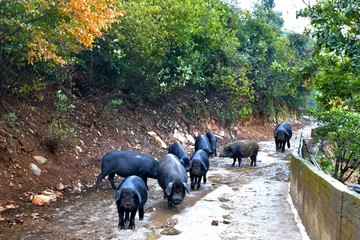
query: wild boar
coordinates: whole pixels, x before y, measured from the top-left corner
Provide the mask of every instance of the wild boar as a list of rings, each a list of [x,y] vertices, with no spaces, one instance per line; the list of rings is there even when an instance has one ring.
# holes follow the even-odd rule
[[[228,144],[224,146],[220,155],[220,157],[229,157],[234,159],[232,166],[234,166],[237,158],[238,160],[238,165],[240,168],[241,164],[242,157],[246,158],[250,157],[251,161],[250,167],[251,166],[256,166],[256,160],[259,149],[259,146],[257,142],[253,141],[237,141]]]
[[[210,131],[208,133],[207,131],[206,137],[208,138],[211,148],[212,151],[210,156],[214,155],[217,156],[217,139],[214,133]]]
[[[205,135],[201,134],[202,135],[198,135],[195,140],[195,151],[202,149],[210,156],[212,153],[212,151],[210,143],[208,139]]]
[[[126,177],[118,187],[116,191],[115,198],[116,203],[118,211],[119,218],[118,229],[125,229],[125,223],[129,222],[128,229],[135,229],[135,216],[137,211],[139,211],[139,220],[142,220],[144,216],[144,206],[147,201],[148,195],[146,186],[144,181],[138,176],[132,175],[133,176]]]
[[[95,191],[99,187],[101,180],[107,176],[109,176],[109,180],[113,189],[116,189],[114,178],[116,174],[122,177],[127,177],[133,175],[138,176],[143,179],[147,186],[147,179],[148,177],[156,179],[157,177],[157,170],[159,162],[152,157],[145,154],[133,151],[127,150],[115,150],[107,153],[102,157],[101,162],[101,172],[98,176],[95,186]]]
[[[286,142],[289,149],[290,147],[290,140],[292,136],[292,132],[290,124],[286,123],[280,123],[276,128],[274,131],[274,136],[276,148],[276,151],[281,150],[283,153],[285,150],[285,148]]]
[[[193,190],[195,189],[195,185],[197,185],[197,190],[200,190],[201,186],[201,180],[203,177],[203,182],[206,183],[207,179],[206,180],[206,175],[209,168],[209,157],[205,151],[201,149],[195,152],[191,157],[189,170],[191,182],[191,189]]]
[[[185,197],[187,191],[189,195],[189,187],[187,183],[187,173],[185,168],[180,162],[178,158],[173,154],[168,153],[164,157],[160,159],[159,164],[157,175],[158,177],[157,179],[160,186],[163,190],[164,194],[164,198],[167,198],[168,204],[168,209],[172,209],[174,205],[180,205]]]
[[[178,142],[176,142],[169,146],[168,153],[172,153],[173,154],[179,158],[180,162],[182,162],[185,168],[188,170],[189,166],[190,158],[187,152],[183,146]]]

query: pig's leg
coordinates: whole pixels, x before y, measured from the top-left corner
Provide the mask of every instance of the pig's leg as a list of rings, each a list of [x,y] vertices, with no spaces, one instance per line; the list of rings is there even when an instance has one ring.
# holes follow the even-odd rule
[[[124,211],[119,208],[121,207],[118,207],[119,222],[118,227],[120,229],[125,229],[124,220]]]
[[[139,207],[139,220],[143,220],[144,216],[144,207],[142,206],[143,207]]]
[[[236,158],[233,158],[233,164],[230,166],[234,166],[236,161]]]
[[[95,185],[95,189],[96,191],[99,187],[100,183],[102,180],[103,179],[107,176],[108,173],[106,172],[102,172],[98,175],[97,180]]]
[[[109,180],[113,189],[115,190],[116,188],[114,180],[115,174],[116,173],[112,173],[110,174],[109,175]]]
[[[242,159],[241,157],[238,157],[238,165],[240,168]]]
[[[200,176],[201,177],[197,177],[197,190],[200,190],[201,186],[201,181],[202,177]]]
[[[136,213],[136,209],[132,211],[131,210],[130,220],[129,227],[127,228],[131,229],[135,229],[135,219],[134,221]]]
[[[130,212],[127,210],[125,213],[125,222],[126,224],[129,220],[129,216]]]
[[[194,176],[189,177],[191,178],[191,189],[194,190],[195,186],[196,180]]]

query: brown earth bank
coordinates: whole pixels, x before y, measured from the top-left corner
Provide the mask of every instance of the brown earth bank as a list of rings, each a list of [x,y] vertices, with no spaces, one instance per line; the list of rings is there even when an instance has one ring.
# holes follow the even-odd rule
[[[213,117],[222,105],[214,100],[205,105],[186,95],[177,97],[171,97],[164,99],[156,106],[144,104],[135,107],[126,101],[118,107],[114,107],[108,104],[101,104],[97,99],[80,100],[68,94],[69,99],[75,107],[66,114],[69,126],[73,127],[76,132],[76,139],[68,139],[55,146],[53,142],[49,141],[49,125],[58,116],[54,109],[54,101],[53,92],[49,91],[35,94],[24,97],[6,96],[2,98],[0,109],[0,116],[9,116],[9,112],[17,117],[0,121],[0,229],[20,227],[26,217],[36,218],[42,211],[41,217],[45,218],[53,211],[81,197],[86,196],[86,191],[91,191],[97,176],[100,171],[100,158],[107,152],[114,149],[128,149],[138,151],[152,156],[159,159],[167,152],[167,148],[161,146],[149,132],[153,132],[169,146],[182,136],[186,138],[187,134],[195,138],[198,134],[205,133],[210,130],[216,133],[219,137],[218,147],[237,139],[250,139],[258,141],[271,139],[276,124],[255,115],[240,123],[224,127],[220,120]],[[33,206],[31,198],[45,190],[56,193],[57,199],[48,206]],[[193,145],[188,141],[183,144],[190,154],[193,150]],[[36,175],[30,164],[35,164],[41,171],[40,175]],[[301,122],[293,122],[294,129],[301,127]],[[36,156],[44,157],[46,161],[36,160]],[[37,212],[36,217],[31,214],[35,208]],[[64,188],[58,186],[62,184]]]

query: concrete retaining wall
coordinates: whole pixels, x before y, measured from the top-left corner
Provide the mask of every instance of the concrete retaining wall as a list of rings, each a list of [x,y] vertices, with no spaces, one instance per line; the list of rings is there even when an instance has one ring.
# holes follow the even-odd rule
[[[310,238],[314,240],[360,240],[360,194],[350,190],[343,184],[319,170],[308,161],[301,158],[297,153],[297,149],[293,151],[290,168],[291,168],[290,183],[290,195],[306,230]]]

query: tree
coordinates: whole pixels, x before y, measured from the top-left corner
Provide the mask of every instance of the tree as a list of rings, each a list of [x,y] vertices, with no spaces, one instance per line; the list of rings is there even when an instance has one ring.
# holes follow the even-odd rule
[[[206,1],[202,0],[190,1],[149,1],[139,0],[124,3],[124,8],[128,14],[123,19],[122,23],[113,28],[106,36],[104,41],[100,40],[98,49],[93,49],[92,56],[93,65],[95,70],[97,83],[113,88],[120,89],[140,105],[142,101],[157,101],[160,96],[189,88],[197,89],[201,94],[216,88],[226,96],[230,95],[242,100],[242,107],[250,106],[251,84],[246,77],[243,70],[249,67],[242,64],[242,59],[237,50],[239,43],[235,35],[237,30],[230,24],[237,16],[233,9],[220,1],[216,0]],[[83,65],[85,69],[89,64],[90,57],[86,54]],[[107,69],[105,73],[102,69]]]
[[[102,36],[103,32],[108,30],[112,23],[118,22],[118,16],[122,16],[125,12],[118,9],[121,5],[115,0],[86,0],[82,1],[68,0],[47,1],[43,0],[29,0],[25,1],[13,0],[5,0],[0,3],[1,22],[0,35],[0,42],[2,46],[3,54],[9,54],[25,50],[25,55],[29,63],[34,64],[38,61],[47,61],[51,60],[58,64],[65,64],[70,58],[72,54],[80,51],[82,47],[92,47],[94,39]],[[18,48],[11,42],[16,42],[19,46]]]
[[[95,39],[100,37],[115,23],[119,22],[119,18],[126,13],[120,9],[121,5],[120,1],[114,0],[85,0],[81,1],[69,0],[2,0],[0,3],[0,77],[2,80],[0,83],[0,98],[9,90],[13,92],[23,94],[25,93],[22,89],[32,90],[39,89],[35,86],[44,85],[49,81],[64,81],[69,78],[69,65],[76,61],[74,55],[83,49],[93,47],[93,43]]]
[[[313,51],[311,57],[304,65],[302,72],[302,76],[307,76],[307,86],[315,90],[318,107],[312,111],[322,125],[319,132],[321,138],[328,140],[329,144],[334,147],[334,169],[332,173],[333,177],[343,182],[347,179],[346,174],[350,175],[355,171],[359,171],[360,159],[360,150],[358,144],[360,133],[359,129],[360,123],[360,47],[359,35],[360,31],[360,22],[358,10],[360,7],[360,2],[356,0],[343,1],[339,0],[322,0],[314,4],[299,12],[299,16],[306,17],[310,17],[312,28],[307,31],[314,41]]]
[[[297,109],[303,102],[305,89],[300,87],[300,82],[288,73],[287,69],[298,65],[305,54],[301,55],[297,54],[301,50],[293,45],[287,34],[282,31],[283,20],[280,14],[273,9],[274,5],[273,1],[262,1],[256,4],[252,12],[243,12],[238,27],[239,27],[238,36],[241,46],[238,51],[246,58],[248,63],[252,69],[247,73],[247,77],[253,81],[255,99],[253,105],[254,111],[264,116],[275,116],[283,109],[285,115],[289,115],[289,109]]]

